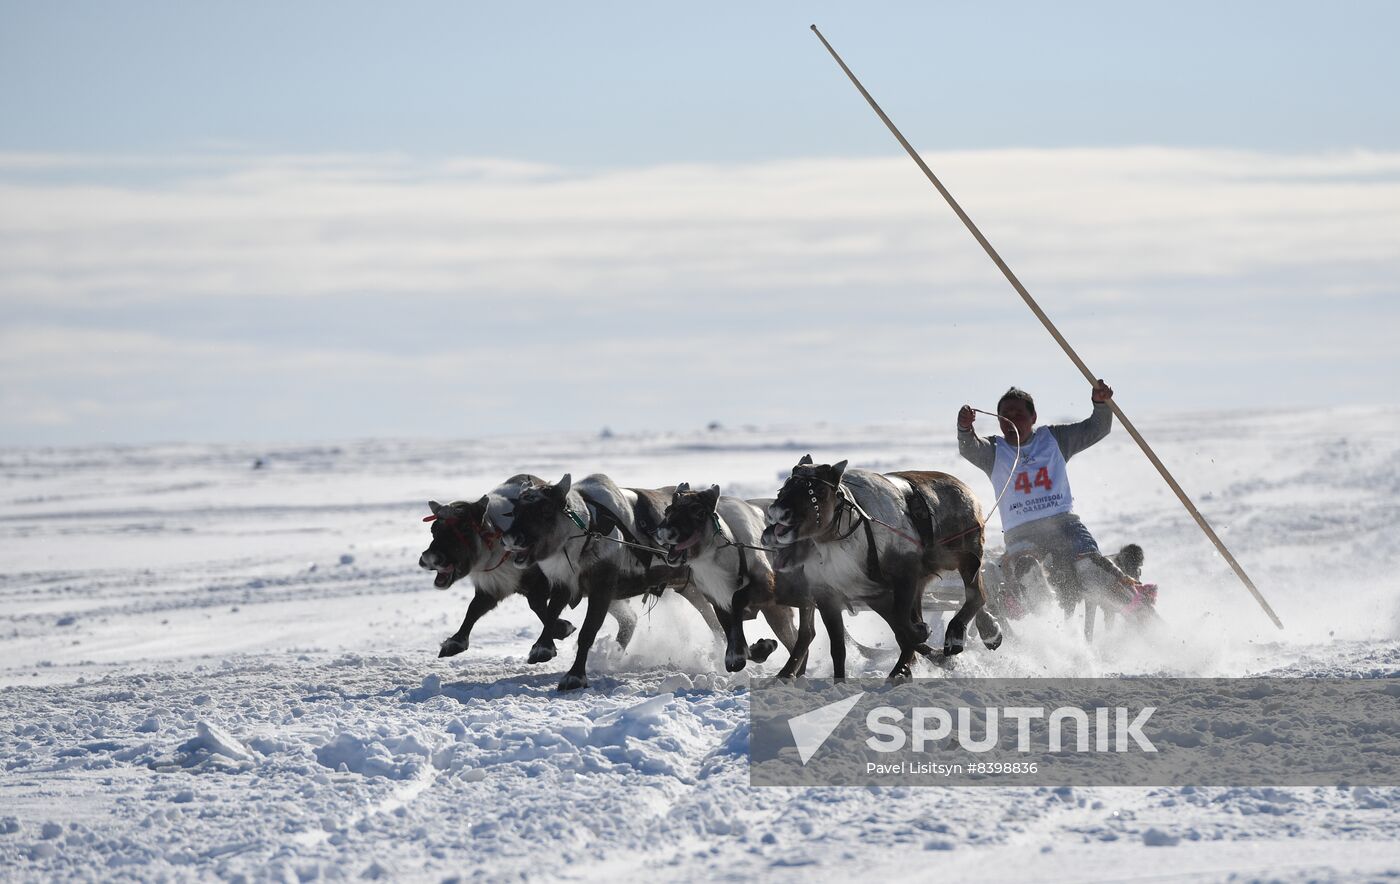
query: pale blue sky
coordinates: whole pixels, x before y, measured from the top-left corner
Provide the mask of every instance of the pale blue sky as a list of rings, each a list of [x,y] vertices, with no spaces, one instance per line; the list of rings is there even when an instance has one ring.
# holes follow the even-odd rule
[[[887,154],[890,146],[836,81],[839,76],[806,26],[816,22],[923,150],[1021,146],[1139,145],[1226,146],[1278,150],[1400,146],[1394,37],[1400,30],[1400,7],[1391,2],[960,3],[773,3],[691,4],[624,2],[539,4],[469,3],[6,3],[0,41],[0,103],[6,110],[0,145],[11,150],[147,151],[223,145],[275,151],[380,151],[505,157],[586,166]]]
[[[709,422],[948,420],[965,399],[986,406],[1011,382],[1033,389],[1049,415],[1082,410],[1082,382],[841,75],[807,26],[816,22],[1100,373],[1112,379],[1128,412],[1393,401],[1400,245],[1399,5],[1287,3],[725,4],[39,4],[2,2],[0,26],[0,438],[15,444],[479,434],[556,429],[688,428]]]

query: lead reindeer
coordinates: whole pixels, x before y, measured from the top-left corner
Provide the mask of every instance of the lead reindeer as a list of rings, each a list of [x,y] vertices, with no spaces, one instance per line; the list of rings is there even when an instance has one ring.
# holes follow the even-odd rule
[[[547,484],[545,480],[529,474],[515,475],[475,502],[458,501],[447,504],[429,501],[432,541],[420,556],[420,568],[435,572],[434,587],[444,591],[470,574],[476,590],[459,630],[441,643],[438,657],[452,657],[469,649],[471,632],[477,621],[508,597],[521,593],[543,624],[549,619],[550,582],[539,567],[520,569],[505,562],[510,554],[502,541],[502,523],[509,525],[508,513],[524,488]],[[625,649],[636,626],[636,615],[627,603],[620,601],[609,610],[618,623],[617,642]],[[570,621],[554,616],[549,635],[551,641],[565,638],[575,630]]]
[[[908,471],[883,474],[847,467],[847,463],[815,465],[808,454],[795,467],[768,510],[762,545],[778,548],[773,564],[780,571],[789,573],[814,602],[830,637],[834,678],[845,678],[845,632],[841,614],[859,603],[877,612],[891,628],[900,649],[890,679],[909,678],[914,653],[927,652],[928,627],[923,621],[921,603],[923,586],[939,573],[956,571],[963,580],[966,598],[945,629],[943,654],[946,658],[964,650],[967,626],[975,617],[982,640],[990,650],[999,647],[1003,637],[994,619],[986,612],[980,570],[983,546],[982,513],[971,489],[955,477],[940,472]]]

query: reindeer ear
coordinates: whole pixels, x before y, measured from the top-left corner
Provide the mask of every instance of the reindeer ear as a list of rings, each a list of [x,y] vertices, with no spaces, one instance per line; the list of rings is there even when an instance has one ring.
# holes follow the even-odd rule
[[[700,493],[708,508],[714,508],[717,504],[718,499],[720,495],[720,487],[717,485],[712,485],[710,488]]]
[[[566,473],[553,488],[552,492],[555,497],[561,500],[566,498],[571,488],[572,483],[571,474]]]
[[[435,516],[439,515],[440,511],[443,507],[439,502],[431,500],[427,503],[431,512]]]
[[[483,497],[473,503],[467,504],[468,516],[474,521],[481,522],[484,518],[487,511],[489,500],[488,496],[483,495]]]
[[[801,459],[798,465],[810,465],[814,463],[812,456],[809,454],[805,454]]]
[[[831,470],[835,477],[835,481],[839,482],[847,466],[848,462],[847,460],[843,460],[838,463],[831,466]]]
[[[688,482],[681,482],[676,488],[677,494],[684,492],[688,492],[692,489]]]

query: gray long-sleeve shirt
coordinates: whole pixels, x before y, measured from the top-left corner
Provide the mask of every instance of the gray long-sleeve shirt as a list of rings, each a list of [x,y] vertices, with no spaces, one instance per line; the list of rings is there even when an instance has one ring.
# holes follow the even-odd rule
[[[1048,431],[1053,435],[1066,462],[1074,455],[1103,439],[1111,430],[1113,415],[1111,407],[1106,403],[1095,403],[1090,418],[1072,424],[1050,425],[1039,428],[1035,432]],[[973,429],[964,430],[959,428],[957,434],[960,455],[990,476],[995,463],[995,448],[992,439],[1000,437],[979,437]]]

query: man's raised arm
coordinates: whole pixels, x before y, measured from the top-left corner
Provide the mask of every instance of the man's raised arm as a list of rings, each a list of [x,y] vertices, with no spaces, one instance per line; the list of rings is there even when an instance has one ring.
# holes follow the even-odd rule
[[[1098,442],[1108,435],[1112,427],[1113,413],[1108,403],[1113,398],[1113,390],[1102,379],[1098,379],[1091,394],[1093,411],[1087,419],[1073,424],[1055,425],[1049,427],[1066,461],[1076,454]]]
[[[989,439],[978,436],[973,429],[975,413],[971,406],[965,405],[960,410],[957,423],[957,435],[959,451],[962,457],[981,469],[990,476],[995,463],[995,451],[993,443]]]

